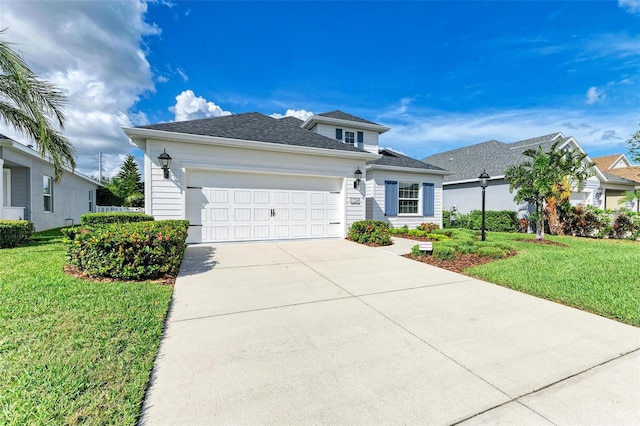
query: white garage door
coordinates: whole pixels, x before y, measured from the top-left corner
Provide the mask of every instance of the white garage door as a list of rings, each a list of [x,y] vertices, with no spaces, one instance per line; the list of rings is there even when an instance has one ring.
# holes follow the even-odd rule
[[[291,175],[278,175],[262,173],[235,173],[192,170],[188,173],[187,182],[186,212],[191,224],[188,242],[210,242],[337,237],[342,235],[343,225],[342,214],[342,179]]]

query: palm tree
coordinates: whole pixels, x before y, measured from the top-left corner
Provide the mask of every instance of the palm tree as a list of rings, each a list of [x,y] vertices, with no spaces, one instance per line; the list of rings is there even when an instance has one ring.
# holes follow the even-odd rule
[[[51,83],[39,80],[36,75],[28,66],[18,52],[14,50],[11,43],[0,40],[0,118],[7,124],[36,142],[37,149],[42,158],[49,157],[54,167],[55,182],[60,181],[65,167],[75,169],[74,149],[67,139],[56,128],[63,130],[65,119],[62,109],[65,103],[65,98],[62,92]],[[5,30],[0,30],[0,34],[4,34]]]
[[[581,192],[585,180],[594,173],[590,170],[594,163],[585,163],[586,154],[576,150],[557,148],[565,141],[559,138],[546,153],[541,147],[526,150],[522,153],[530,159],[518,165],[510,166],[505,172],[505,178],[510,184],[509,191],[517,190],[514,200],[518,202],[527,202],[535,206],[536,212],[536,239],[544,239],[545,215],[546,202],[551,198],[555,201],[561,198],[567,184]]]

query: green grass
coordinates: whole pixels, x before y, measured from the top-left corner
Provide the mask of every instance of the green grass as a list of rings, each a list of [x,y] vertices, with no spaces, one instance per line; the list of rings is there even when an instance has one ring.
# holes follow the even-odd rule
[[[519,238],[533,238],[533,235],[497,233],[488,233],[487,241],[508,241],[517,248],[518,255],[510,258],[471,268],[465,271],[469,275],[497,284],[636,326],[640,326],[640,243],[626,240],[600,240],[570,237],[546,237],[550,240],[563,243],[570,247],[560,247],[513,241]]]
[[[0,250],[0,424],[18,425],[29,424],[135,424],[162,334],[173,288],[153,283],[88,282],[64,274],[65,255],[60,230],[36,233],[33,242],[21,247]]]

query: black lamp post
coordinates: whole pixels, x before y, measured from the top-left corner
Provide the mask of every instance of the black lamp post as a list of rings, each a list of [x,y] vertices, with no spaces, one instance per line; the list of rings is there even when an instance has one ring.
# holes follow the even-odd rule
[[[480,185],[482,189],[482,212],[481,235],[481,240],[484,242],[486,238],[485,233],[485,191],[487,187],[490,176],[486,173],[486,170],[483,170],[482,174],[479,177],[480,181]]]
[[[362,172],[360,170],[358,166],[357,169],[354,173],[354,177],[355,179],[354,184],[354,188],[356,189],[358,188],[361,181]]]
[[[163,170],[164,178],[167,179],[169,178],[169,170],[172,158],[167,152],[166,154],[166,148],[158,157],[161,167]]]

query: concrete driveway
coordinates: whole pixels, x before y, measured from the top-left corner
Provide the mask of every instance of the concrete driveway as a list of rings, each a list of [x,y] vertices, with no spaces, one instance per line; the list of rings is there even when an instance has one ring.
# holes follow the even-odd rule
[[[414,244],[401,240],[391,248],[371,248],[342,240],[232,244],[189,247],[176,285],[171,312],[143,410],[143,425],[249,424],[640,424],[640,329],[397,256]]]

